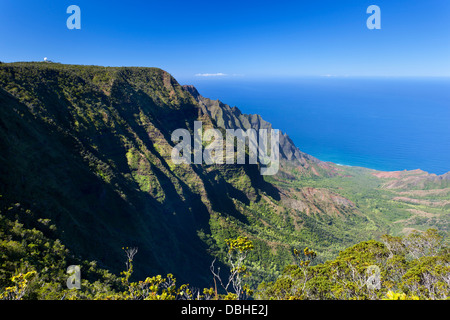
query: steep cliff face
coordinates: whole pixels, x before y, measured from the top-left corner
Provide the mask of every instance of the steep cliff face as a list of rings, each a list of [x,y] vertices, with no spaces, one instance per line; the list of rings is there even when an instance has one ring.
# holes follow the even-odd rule
[[[4,66],[0,72],[1,93],[1,139],[3,154],[1,161],[0,191],[4,201],[10,199],[38,213],[39,218],[52,219],[59,228],[59,236],[76,255],[95,260],[115,272],[123,268],[123,253],[121,248],[125,246],[138,246],[140,251],[138,274],[163,272],[169,265],[183,278],[188,278],[193,269],[206,268],[209,261],[205,245],[197,238],[197,229],[207,227],[211,207],[202,177],[192,167],[178,168],[174,173],[167,163],[167,150],[171,149],[167,136],[172,128],[195,120],[198,114],[196,104],[167,73],[158,69],[108,69],[92,67],[75,67],[56,65],[24,65]]]
[[[174,130],[182,128],[194,134],[194,121],[202,121],[204,126],[225,129],[271,129],[272,125],[257,115],[247,115],[225,104],[202,97],[193,87],[182,87],[168,72],[155,68],[108,68],[93,66],[78,66],[47,63],[16,63],[0,65],[0,209],[3,214],[13,202],[35,213],[34,220],[49,219],[58,227],[52,236],[58,238],[76,255],[86,259],[98,261],[100,266],[117,273],[123,269],[125,258],[121,247],[139,247],[139,253],[135,259],[136,277],[172,272],[180,281],[200,286],[211,286],[209,267],[214,257],[224,262],[226,256],[225,239],[242,235],[250,236],[256,247],[249,257],[250,267],[257,279],[269,279],[293,259],[292,248],[305,245],[313,246],[326,257],[331,257],[341,249],[364,238],[367,234],[365,227],[372,227],[373,221],[365,218],[355,203],[326,188],[305,186],[290,188],[289,183],[310,179],[340,176],[339,169],[301,152],[284,132],[280,137],[281,169],[275,180],[281,183],[276,186],[260,175],[260,164],[226,165],[174,164],[171,159],[174,143],[171,136]],[[12,221],[18,217],[8,216]]]
[[[186,85],[182,87],[192,95],[199,105],[203,113],[210,116],[215,122],[218,127],[226,129],[241,129],[246,130],[251,128],[256,130],[263,129],[278,129],[272,127],[272,124],[262,119],[261,115],[253,114],[244,114],[236,107],[232,107],[223,103],[219,100],[213,100],[203,97],[193,85]],[[316,158],[301,151],[294,143],[286,133],[280,131],[280,156],[282,167],[294,167],[306,176],[330,176],[336,174],[335,168],[324,162]]]
[[[139,246],[138,273],[161,273],[165,270],[172,270],[182,278],[196,282],[194,269],[207,270],[212,258],[206,245],[197,235],[198,230],[209,233],[209,221],[213,212],[220,211],[224,214],[238,215],[231,195],[245,202],[257,199],[260,189],[269,186],[261,178],[255,166],[231,166],[219,169],[212,167],[180,165],[175,167],[170,160],[172,147],[171,134],[177,127],[192,130],[193,122],[200,118],[206,124],[212,120],[202,115],[195,100],[183,90],[169,74],[159,69],[143,68],[113,68],[87,67],[46,64],[15,64],[2,67],[0,71],[0,97],[1,109],[0,129],[2,146],[0,189],[5,201],[9,199],[31,208],[43,218],[49,218],[57,222],[60,232],[58,236],[78,255],[99,261],[109,268],[119,271],[123,266],[122,246]],[[245,188],[238,190],[233,177],[238,174],[246,176]]]

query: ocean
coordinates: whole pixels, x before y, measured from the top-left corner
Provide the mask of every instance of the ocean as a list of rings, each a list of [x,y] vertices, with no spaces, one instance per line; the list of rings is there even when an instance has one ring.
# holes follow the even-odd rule
[[[421,169],[430,173],[441,174],[450,171],[450,78],[374,78],[314,77],[279,79],[249,79],[245,77],[199,78],[181,84],[193,84],[203,96],[213,99],[218,99],[231,106],[236,106],[244,113],[258,113],[275,128],[287,133],[299,149],[322,160],[344,165],[359,166],[386,171]]]

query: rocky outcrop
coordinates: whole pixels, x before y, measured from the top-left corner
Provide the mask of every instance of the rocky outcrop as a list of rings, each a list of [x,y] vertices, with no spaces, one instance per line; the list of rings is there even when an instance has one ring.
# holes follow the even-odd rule
[[[232,107],[223,103],[219,100],[213,100],[202,96],[194,86],[190,85],[184,85],[183,88],[192,95],[199,105],[203,113],[211,117],[216,123],[218,127],[226,129],[241,129],[246,130],[251,128],[256,130],[263,129],[273,129],[272,124],[266,121],[258,114],[243,114],[236,106]],[[310,155],[303,152],[296,146],[287,133],[280,131],[280,159],[282,164],[286,167],[294,167],[299,171],[306,175],[331,175],[335,174],[335,168],[328,164]]]

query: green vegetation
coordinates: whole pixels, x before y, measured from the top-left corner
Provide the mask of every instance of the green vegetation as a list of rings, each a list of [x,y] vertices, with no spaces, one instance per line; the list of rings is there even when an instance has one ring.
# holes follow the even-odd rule
[[[373,170],[355,167],[336,166],[338,174],[331,176],[302,177],[293,170],[289,171],[289,179],[282,176],[268,177],[268,181],[283,188],[291,188],[298,191],[307,188],[312,188],[329,191],[351,201],[362,218],[356,221],[356,229],[368,231],[373,238],[379,239],[382,234],[404,235],[413,230],[420,230],[424,231],[430,228],[435,228],[444,234],[449,234],[450,220],[448,202],[450,191],[439,178],[434,184],[430,181],[426,182],[427,189],[417,187],[423,183],[429,177],[416,181],[417,185],[414,189],[410,184],[406,187],[402,185],[402,180],[409,181],[411,174],[407,172],[401,173],[401,177],[397,179],[387,178],[380,178],[375,176],[378,172]],[[399,183],[397,187],[388,187],[393,180]],[[444,241],[449,241],[447,236]],[[355,217],[351,219],[359,219]]]
[[[261,284],[258,290],[257,298],[264,299],[380,299],[388,300],[423,299],[448,299],[450,294],[450,252],[448,247],[443,246],[442,238],[435,229],[430,229],[424,233],[415,232],[403,238],[384,235],[381,243],[371,240],[357,244],[339,253],[338,258],[313,266],[303,263],[285,268],[283,275],[274,282]]]
[[[448,299],[450,292],[450,249],[444,245],[442,238],[434,228],[424,233],[415,232],[403,238],[384,235],[381,242],[371,240],[357,244],[339,253],[338,258],[319,264],[314,263],[317,256],[316,252],[308,248],[301,250],[294,249],[294,254],[297,258],[296,264],[287,266],[280,277],[273,282],[259,284],[256,290],[251,290],[247,278],[251,276],[245,259],[254,248],[253,243],[246,237],[227,239],[229,275],[227,279],[222,279],[220,269],[216,269],[213,262],[210,269],[215,283],[214,287],[200,289],[184,284],[177,286],[176,280],[172,274],[151,276],[139,281],[131,281],[134,267],[134,257],[139,252],[137,248],[122,248],[126,255],[126,268],[117,277],[97,267],[95,262],[72,261],[81,264],[83,279],[79,290],[64,287],[68,275],[64,273],[66,263],[72,259],[68,251],[56,241],[49,240],[42,231],[34,229],[30,230],[16,220],[13,227],[11,220],[2,215],[0,233],[5,240],[0,245],[2,255],[0,299],[10,300],[31,299],[93,299],[116,300],[142,300],[249,299],[378,299],[389,300]],[[15,208],[15,218],[18,219],[20,210]]]
[[[201,120],[205,128],[231,126],[244,129],[252,125],[266,128],[271,126],[258,116],[240,114],[238,110],[206,99],[198,101],[166,72],[156,68],[111,68],[41,63],[7,63],[0,66],[0,200],[1,246],[0,288],[6,288],[2,297],[34,299],[126,299],[199,297],[208,298],[241,298],[264,296],[283,281],[300,282],[306,291],[293,294],[294,298],[318,297],[307,290],[317,281],[316,271],[326,273],[328,264],[341,258],[342,253],[358,243],[368,250],[387,250],[382,243],[382,235],[405,236],[415,230],[437,229],[447,246],[450,207],[447,181],[417,173],[398,178],[378,177],[369,169],[340,167],[324,163],[298,151],[284,135],[281,172],[273,177],[261,177],[258,165],[174,165],[171,161],[171,133],[180,127],[193,131],[194,121]],[[68,290],[65,286],[68,265],[80,265],[82,270],[82,291]],[[446,256],[433,254],[409,260],[402,268],[419,272],[422,263],[439,266]],[[394,298],[416,296],[434,298],[396,283],[381,295]],[[127,255],[125,272],[123,269],[123,246],[139,249],[139,255]],[[343,294],[333,293],[335,298],[352,297],[358,294],[339,289]],[[362,258],[359,273],[373,260]],[[193,286],[176,285],[175,279]],[[218,267],[229,272],[219,275]],[[360,293],[369,297],[369,291]]]

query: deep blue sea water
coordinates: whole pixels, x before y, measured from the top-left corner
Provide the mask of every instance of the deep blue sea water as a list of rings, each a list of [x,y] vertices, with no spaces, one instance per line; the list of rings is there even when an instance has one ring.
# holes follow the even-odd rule
[[[421,169],[432,173],[441,174],[450,171],[450,78],[356,78],[324,77],[268,80],[264,79],[255,80],[235,77],[224,79],[199,78],[184,84],[193,84],[203,96],[213,99],[218,99],[227,104],[238,107],[243,113],[258,113],[276,128],[287,133],[301,150],[322,160],[345,165],[358,166],[387,171]]]

